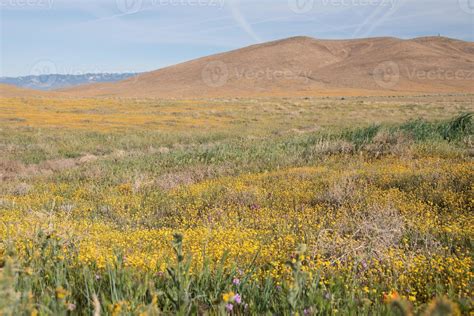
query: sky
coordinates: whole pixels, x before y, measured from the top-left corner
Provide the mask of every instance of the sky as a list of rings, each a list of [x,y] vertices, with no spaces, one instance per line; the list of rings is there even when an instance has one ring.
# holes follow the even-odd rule
[[[20,76],[53,73],[67,74],[137,72],[150,71],[195,58],[272,40],[302,35],[323,39],[346,39],[385,36],[392,36],[405,39],[423,36],[440,35],[474,42],[474,0],[146,0],[0,0],[0,45],[1,51],[0,76]]]

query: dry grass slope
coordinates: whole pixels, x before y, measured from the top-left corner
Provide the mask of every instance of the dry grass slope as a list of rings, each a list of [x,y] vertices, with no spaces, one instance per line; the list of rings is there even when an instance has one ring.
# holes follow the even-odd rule
[[[459,93],[474,92],[473,82],[474,43],[461,41],[442,37],[429,37],[404,40],[393,38],[377,38],[346,40],[318,40],[307,37],[295,37],[287,39],[252,46],[229,52],[198,59],[144,74],[118,83],[96,84],[72,88],[64,91],[68,94],[78,96],[114,96],[137,97],[184,98],[266,96],[340,95],[382,95],[408,93]]]
[[[47,92],[29,89],[20,88],[15,86],[4,84],[0,84],[0,97],[4,98],[13,97],[34,97],[49,96],[53,96],[57,94],[53,92]]]

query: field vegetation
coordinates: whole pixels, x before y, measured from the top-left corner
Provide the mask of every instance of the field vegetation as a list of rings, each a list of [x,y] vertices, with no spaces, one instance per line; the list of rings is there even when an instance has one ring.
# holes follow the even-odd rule
[[[109,315],[212,314],[342,315],[351,314],[384,315],[469,315],[473,310],[473,290],[474,185],[472,96],[457,95],[383,98],[281,98],[200,100],[0,98],[0,310],[1,314],[61,315],[78,314]]]

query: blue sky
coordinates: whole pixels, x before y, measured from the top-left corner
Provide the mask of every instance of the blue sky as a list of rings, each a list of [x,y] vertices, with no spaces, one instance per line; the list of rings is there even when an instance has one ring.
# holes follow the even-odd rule
[[[0,0],[1,17],[1,53],[0,76],[14,76],[45,73],[81,74],[89,72],[138,72],[152,70],[198,57],[234,49],[253,44],[298,35],[303,35],[326,39],[339,39],[384,36],[407,38],[437,34],[474,42],[474,0],[236,0]]]

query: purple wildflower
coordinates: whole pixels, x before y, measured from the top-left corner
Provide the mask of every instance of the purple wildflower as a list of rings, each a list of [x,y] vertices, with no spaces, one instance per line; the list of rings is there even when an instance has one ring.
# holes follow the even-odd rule
[[[234,301],[238,304],[240,305],[242,302],[241,296],[238,294],[237,293],[234,297]]]
[[[232,283],[236,286],[240,285],[240,279],[236,278],[234,278]]]
[[[231,303],[227,303],[225,307],[228,312],[231,312],[233,309],[233,305]]]

